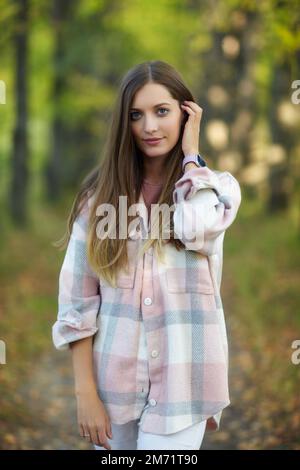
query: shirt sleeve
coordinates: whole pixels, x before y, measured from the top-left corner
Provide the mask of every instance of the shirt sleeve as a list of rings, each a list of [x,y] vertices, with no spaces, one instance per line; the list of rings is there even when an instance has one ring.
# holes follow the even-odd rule
[[[61,350],[69,349],[70,343],[93,335],[97,332],[96,321],[101,302],[99,279],[90,267],[87,258],[86,242],[89,210],[88,212],[89,203],[86,202],[74,222],[71,234],[59,276],[58,311],[57,319],[52,328],[52,336],[54,345],[56,349]]]
[[[184,244],[188,250],[193,250],[205,255],[211,255],[218,252],[223,241],[225,231],[232,223],[236,217],[241,201],[241,191],[239,183],[233,175],[228,172],[219,173],[219,176],[206,166],[188,170],[175,184],[175,188],[173,192],[173,200],[175,204],[175,209],[173,217],[175,234]]]

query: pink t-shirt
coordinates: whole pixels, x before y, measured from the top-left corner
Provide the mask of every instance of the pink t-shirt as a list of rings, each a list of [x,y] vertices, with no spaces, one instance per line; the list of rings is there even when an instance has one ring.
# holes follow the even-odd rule
[[[148,212],[148,215],[150,215],[151,204],[153,204],[157,203],[163,186],[163,183],[158,184],[154,184],[149,182],[145,179],[143,181],[142,188],[142,192]]]

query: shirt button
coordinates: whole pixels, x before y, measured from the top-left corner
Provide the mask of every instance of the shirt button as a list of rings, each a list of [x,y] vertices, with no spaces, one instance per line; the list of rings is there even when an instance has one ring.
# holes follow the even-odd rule
[[[155,399],[150,399],[149,402],[151,406],[155,406],[157,403]]]
[[[158,351],[157,350],[153,350],[151,353],[151,355],[154,359],[155,358],[158,356]]]
[[[152,303],[152,299],[148,297],[147,296],[144,300],[144,304],[147,305],[151,305]]]

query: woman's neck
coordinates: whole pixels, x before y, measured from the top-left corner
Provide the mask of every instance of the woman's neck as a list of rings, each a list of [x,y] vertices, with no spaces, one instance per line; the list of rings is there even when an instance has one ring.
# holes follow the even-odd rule
[[[162,157],[158,157],[152,158],[146,157],[148,158],[144,158],[144,180],[150,184],[159,185],[159,184],[163,184],[164,178],[164,174],[163,163],[165,156],[162,160]]]

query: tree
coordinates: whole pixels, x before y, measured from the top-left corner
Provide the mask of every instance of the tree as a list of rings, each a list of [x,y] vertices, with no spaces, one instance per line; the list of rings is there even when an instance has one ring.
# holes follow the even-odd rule
[[[19,7],[16,16],[16,28],[14,34],[14,42],[16,54],[15,71],[16,120],[13,134],[12,168],[12,176],[10,192],[10,205],[12,218],[17,225],[23,225],[27,222],[26,210],[28,179],[28,150],[27,127],[27,50],[28,28],[28,0],[18,0],[17,2]]]

